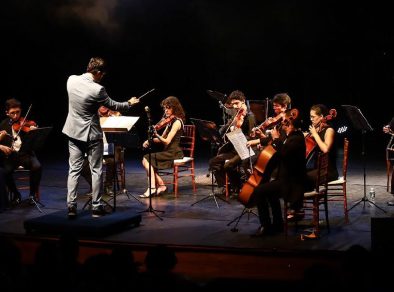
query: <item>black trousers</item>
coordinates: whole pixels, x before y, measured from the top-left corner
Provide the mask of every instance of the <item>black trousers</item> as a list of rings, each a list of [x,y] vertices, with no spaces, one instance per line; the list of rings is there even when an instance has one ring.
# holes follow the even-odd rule
[[[30,170],[30,196],[35,196],[38,194],[42,173],[42,169],[41,164],[38,159],[34,153],[23,153],[15,152],[10,155],[3,161],[5,181],[9,191],[13,193],[18,193],[17,187],[13,175],[14,171],[20,166],[22,166],[26,169]]]

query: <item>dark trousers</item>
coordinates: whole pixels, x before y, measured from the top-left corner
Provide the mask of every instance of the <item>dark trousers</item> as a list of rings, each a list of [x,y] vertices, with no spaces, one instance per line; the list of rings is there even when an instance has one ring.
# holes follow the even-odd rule
[[[26,169],[30,170],[30,196],[35,196],[38,194],[42,173],[42,169],[41,164],[34,153],[21,153],[17,152],[13,153],[4,160],[4,173],[6,185],[8,187],[9,191],[15,194],[18,193],[17,187],[13,175],[14,171],[20,166],[22,166]]]
[[[225,170],[225,164],[226,160],[228,160],[232,161],[233,158],[237,156],[239,157],[235,151],[236,150],[228,152],[222,153],[210,159],[209,164],[209,171],[212,171],[215,177],[218,187],[223,187],[225,184],[225,182],[226,168],[227,170],[234,167],[233,161],[229,164],[231,165],[227,165]]]
[[[257,206],[259,215],[260,224],[265,227],[268,227],[272,225],[279,227],[283,225],[283,221],[280,200],[280,195],[282,191],[282,186],[284,182],[279,180],[275,180],[267,183],[262,183],[256,187],[254,191],[250,197]],[[271,207],[272,219],[271,221],[270,210]]]

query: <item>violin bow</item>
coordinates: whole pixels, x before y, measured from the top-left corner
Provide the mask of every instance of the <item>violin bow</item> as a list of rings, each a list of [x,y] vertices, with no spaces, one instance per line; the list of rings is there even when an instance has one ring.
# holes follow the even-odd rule
[[[23,126],[27,119],[27,117],[29,114],[32,107],[32,105],[31,103],[28,109],[24,118],[23,123],[21,123],[21,125],[18,131],[15,136],[15,138],[18,137]]]

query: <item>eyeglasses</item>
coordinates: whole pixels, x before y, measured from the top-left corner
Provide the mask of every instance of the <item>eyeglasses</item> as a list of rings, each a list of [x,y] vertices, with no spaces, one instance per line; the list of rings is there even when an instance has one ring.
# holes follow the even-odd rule
[[[9,115],[17,115],[21,113],[21,111],[19,110],[16,111],[8,112]]]

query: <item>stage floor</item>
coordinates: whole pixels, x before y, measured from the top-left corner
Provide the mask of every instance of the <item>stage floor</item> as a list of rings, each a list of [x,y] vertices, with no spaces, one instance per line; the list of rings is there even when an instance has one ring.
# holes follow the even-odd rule
[[[314,241],[300,241],[300,235],[303,231],[302,227],[297,230],[290,225],[288,238],[283,234],[261,238],[251,238],[250,234],[254,232],[259,225],[257,217],[252,214],[249,219],[246,214],[239,223],[237,232],[233,232],[228,224],[234,218],[241,214],[244,206],[235,199],[230,199],[226,202],[218,200],[218,208],[212,196],[192,206],[197,201],[211,194],[210,177],[207,177],[207,157],[196,158],[197,193],[193,194],[189,177],[180,180],[179,197],[175,198],[173,193],[168,192],[152,199],[152,211],[149,207],[149,199],[141,199],[137,196],[145,191],[147,183],[146,176],[138,158],[126,158],[126,184],[129,194],[119,194],[116,198],[116,212],[130,212],[130,214],[142,214],[139,226],[122,230],[116,233],[105,236],[100,236],[100,240],[141,244],[152,244],[161,243],[182,246],[220,247],[242,249],[287,250],[331,250],[342,251],[357,243],[369,249],[371,249],[371,217],[393,217],[394,207],[389,207],[386,203],[393,196],[386,191],[386,174],[384,161],[374,160],[367,161],[366,172],[366,190],[373,186],[376,191],[375,206],[363,201],[349,212],[350,223],[345,223],[342,204],[338,202],[330,203],[329,208],[331,231],[328,233],[323,226],[321,239]],[[41,201],[45,206],[40,208],[42,213],[34,206],[22,204],[0,213],[0,233],[25,235],[24,221],[66,209],[66,180],[68,167],[67,160],[43,160],[43,174],[41,186]],[[348,204],[349,208],[362,198],[364,193],[364,168],[360,160],[355,159],[349,162],[348,177]],[[84,195],[80,195],[78,209],[79,213],[88,198]],[[81,178],[80,193],[84,194],[87,190],[87,185]],[[110,198],[106,198],[112,206],[114,201]],[[27,197],[26,190],[22,196]]]

